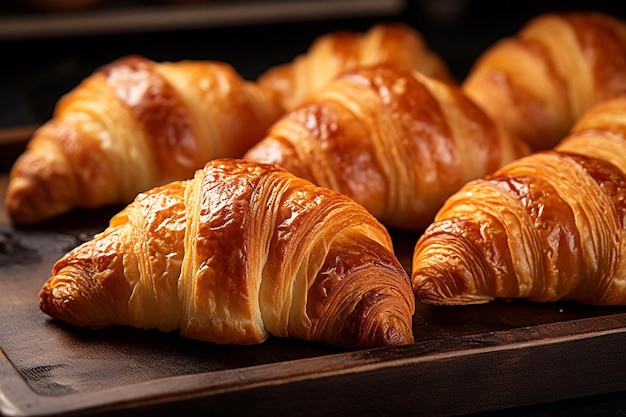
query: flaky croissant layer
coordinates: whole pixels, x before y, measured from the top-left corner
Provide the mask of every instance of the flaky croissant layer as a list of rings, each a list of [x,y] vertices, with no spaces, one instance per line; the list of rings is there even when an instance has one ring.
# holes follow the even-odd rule
[[[263,342],[270,334],[281,337],[295,337],[352,348],[365,348],[413,342],[412,325],[414,299],[408,275],[393,253],[392,242],[385,228],[362,207],[339,193],[318,187],[275,166],[230,159],[219,159],[210,162],[190,180],[174,182],[142,193],[123,210],[112,218],[109,227],[90,241],[72,250],[54,265],[51,276],[40,291],[40,308],[50,316],[78,326],[93,327],[124,325],[168,331],[179,329],[182,336],[223,344],[246,344]]]
[[[14,223],[36,223],[77,208],[93,208],[111,204],[127,204],[141,191],[175,180],[187,179],[208,160],[220,157],[239,157],[263,135],[266,129],[283,111],[275,95],[244,79],[228,64],[221,62],[201,61],[155,62],[140,56],[128,56],[114,61],[98,69],[59,100],[52,118],[35,132],[26,149],[12,167],[5,202],[8,214]]]
[[[472,181],[448,199],[432,224],[417,242],[413,259],[412,281],[418,300],[438,304],[484,303],[497,298],[525,298],[532,301],[545,302],[568,300],[597,305],[626,305],[626,117],[626,98],[617,98],[596,105],[583,115],[573,130],[555,150],[541,151],[513,162],[483,179]]]
[[[402,23],[378,23],[363,33],[340,31],[329,33],[316,39],[306,52],[296,57],[290,62],[269,68],[258,79],[258,84],[276,92],[287,111],[297,106],[311,94],[325,85],[340,73],[351,71],[359,67],[380,64],[388,64],[399,65],[416,70],[424,75],[447,82],[456,83],[443,59],[428,47],[421,34],[410,26]]]
[[[383,64],[363,67],[341,74],[311,95],[300,105],[285,114],[268,129],[267,135],[244,155],[245,159],[281,165],[297,175],[347,195],[365,207],[386,226],[412,230],[423,230],[431,221],[445,199],[469,180],[480,177],[529,152],[526,144],[504,130],[475,105],[459,88],[426,76],[405,67]]]
[[[568,132],[579,117],[593,105],[626,92],[626,25],[623,21],[608,15],[596,12],[568,12],[564,13],[546,13],[533,18],[513,36],[501,39],[481,54],[462,84],[464,91],[494,118],[500,121],[511,132],[525,140],[535,149],[549,149],[555,146]]]

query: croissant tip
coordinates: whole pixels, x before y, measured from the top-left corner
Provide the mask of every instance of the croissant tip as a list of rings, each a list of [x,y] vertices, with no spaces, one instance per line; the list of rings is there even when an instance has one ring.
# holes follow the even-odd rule
[[[417,301],[425,304],[443,306],[468,305],[471,304],[483,304],[494,300],[493,298],[486,295],[472,294],[465,291],[456,291],[446,285],[447,279],[421,279],[414,285],[414,289]]]
[[[71,203],[60,200],[59,187],[51,185],[46,179],[36,175],[30,175],[27,173],[22,173],[18,175],[12,175],[8,184],[5,197],[5,206],[7,214],[12,221],[17,224],[31,224],[36,223],[63,213],[71,207]]]
[[[18,177],[11,180],[8,186],[5,201],[6,210],[8,215],[14,223],[26,224],[36,222],[39,217],[37,208],[38,204],[33,183],[23,178]]]
[[[415,343],[412,326],[412,320],[407,321],[394,315],[383,315],[379,320],[372,328],[372,333],[365,335],[362,339],[358,341],[356,348],[363,349],[397,346]]]
[[[410,344],[414,343],[414,338],[412,328],[405,326],[390,325],[386,328],[383,335],[382,342],[382,346],[398,346],[403,345]]]
[[[41,289],[39,293],[39,307],[41,311],[51,317],[56,319],[60,318],[63,309],[61,304],[63,304],[62,300],[54,295],[54,286],[50,284],[50,281],[47,281]]]
[[[39,307],[42,312],[54,319],[78,326],[93,327],[86,325],[89,315],[84,313],[91,310],[85,307],[85,302],[75,296],[76,288],[72,285],[73,279],[62,274],[59,274],[48,279],[42,287],[39,293]]]

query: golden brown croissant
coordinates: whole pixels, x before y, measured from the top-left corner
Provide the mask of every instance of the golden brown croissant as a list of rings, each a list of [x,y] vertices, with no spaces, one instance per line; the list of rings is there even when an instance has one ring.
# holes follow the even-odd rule
[[[400,23],[381,23],[371,27],[366,33],[343,31],[333,32],[317,38],[305,53],[296,57],[290,62],[272,67],[258,78],[259,84],[277,91],[282,98],[283,105],[288,110],[292,109],[310,94],[325,84],[340,73],[352,70],[358,67],[382,63],[408,66],[428,76],[450,82],[456,83],[447,66],[440,56],[429,49],[420,33],[408,25]]]
[[[188,178],[209,159],[220,157],[239,157],[256,141],[262,137],[266,129],[283,111],[274,93],[268,93],[253,83],[244,81],[231,66],[222,62],[188,61],[156,63],[140,56],[130,56],[115,61],[98,69],[59,101],[52,119],[35,132],[26,149],[12,167],[6,199],[7,212],[15,223],[32,223],[44,220],[77,207],[86,208],[130,202],[138,192],[175,180]]]
[[[455,86],[436,80],[404,67],[381,65],[356,69],[340,75],[312,95],[301,105],[286,114],[268,129],[268,134],[244,155],[245,159],[281,165],[297,175],[310,180],[318,185],[336,190],[354,199],[365,207],[386,226],[405,229],[420,230],[427,226],[445,199],[470,179],[481,177],[513,159],[527,154],[529,150],[524,142],[513,137],[497,125]]]
[[[395,256],[388,231],[362,207],[339,193],[318,187],[278,167],[233,159],[219,159],[207,163],[192,179],[170,183],[139,194],[135,200],[113,218],[105,231],[67,254],[54,265],[51,277],[40,292],[40,307],[50,316],[78,326],[93,327],[124,325],[168,331],[179,329],[182,336],[223,344],[249,344],[262,342],[271,334],[281,337],[294,337],[352,348],[364,348],[411,343],[414,297],[408,275]]]
[[[503,39],[486,50],[478,59],[461,86],[485,110],[512,132],[528,142],[535,149],[550,149],[568,133],[573,124],[582,113],[596,103],[626,91],[626,27],[622,21],[605,14],[592,12],[545,13],[531,20],[514,36]]]
[[[416,243],[413,259],[412,281],[418,300],[428,303],[441,304],[483,303],[498,298],[523,298],[538,302],[568,300],[597,305],[626,305],[626,116],[626,97],[612,99],[594,106],[583,115],[570,134],[553,150],[544,150],[513,162],[486,178],[470,182],[447,200],[434,222]]]

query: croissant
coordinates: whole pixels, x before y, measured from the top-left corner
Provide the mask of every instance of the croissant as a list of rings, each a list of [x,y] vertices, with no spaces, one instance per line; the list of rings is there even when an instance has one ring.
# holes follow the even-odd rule
[[[111,219],[109,227],[89,241],[69,252],[53,266],[52,275],[40,291],[40,308],[49,316],[77,326],[93,328],[115,325],[125,325],[169,331],[179,329],[181,336],[222,344],[251,344],[263,342],[270,334],[280,337],[295,337],[356,349],[411,343],[414,297],[408,274],[394,255],[391,239],[386,229],[363,208],[345,196],[296,177],[279,167],[234,159],[219,159],[208,162],[192,179],[177,181],[140,193],[130,204]]]
[[[340,73],[352,70],[358,67],[382,63],[408,66],[428,76],[452,83],[457,83],[442,58],[430,49],[419,32],[408,25],[401,23],[378,23],[363,33],[344,31],[333,32],[317,37],[306,52],[296,57],[290,62],[272,67],[258,77],[259,84],[275,91],[280,95],[284,107],[290,111],[312,92],[318,89]]]
[[[535,149],[548,149],[553,147],[564,137],[581,114],[595,104],[626,91],[626,27],[624,22],[606,14],[595,12],[544,13],[527,22],[516,35],[502,39],[481,54],[462,83],[462,87],[466,93],[494,118],[502,122],[511,132],[525,140]]]
[[[293,173],[317,184],[343,193],[362,205],[387,227],[411,230],[421,230],[428,225],[445,199],[470,179],[478,178],[511,160],[527,154],[529,150],[525,143],[511,135],[492,120],[464,95],[458,87],[426,76],[405,67],[380,64],[343,73],[312,94],[300,106],[284,115],[268,129],[267,135],[243,155],[248,160],[281,165]]]
[[[188,178],[209,159],[220,157],[240,157],[254,142],[262,137],[266,129],[283,111],[274,94],[264,90],[254,83],[245,81],[230,65],[221,62],[187,61],[158,63],[139,56],[127,56],[101,67],[58,101],[52,118],[35,132],[25,151],[12,166],[5,202],[8,214],[15,223],[36,223],[76,208],[93,208],[106,205],[130,202],[138,192],[175,180]]]
[[[544,150],[512,162],[491,175],[470,182],[447,200],[432,224],[418,240],[413,252],[412,280],[417,299],[422,302],[443,305],[483,303],[496,299],[522,298],[536,302],[551,302],[566,300],[595,305],[626,305],[626,117],[626,96],[597,104],[583,114],[570,133],[554,150]]]

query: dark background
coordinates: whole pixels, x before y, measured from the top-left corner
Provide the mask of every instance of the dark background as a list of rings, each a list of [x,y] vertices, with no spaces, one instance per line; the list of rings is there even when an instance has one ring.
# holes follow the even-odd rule
[[[67,33],[3,35],[0,40],[0,127],[43,122],[49,118],[53,107],[61,94],[68,91],[97,67],[127,54],[140,54],[155,60],[206,59],[230,62],[245,78],[253,79],[270,66],[289,61],[296,55],[304,52],[317,36],[331,31],[347,29],[357,31],[367,30],[372,24],[383,21],[405,21],[421,32],[429,46],[444,58],[458,79],[463,78],[478,55],[487,47],[501,37],[514,34],[528,19],[542,12],[561,10],[599,10],[620,17],[626,17],[626,5],[621,1],[509,1],[505,2],[456,0],[407,0],[399,12],[384,13],[380,12],[347,14],[337,17],[293,16],[288,19],[264,20],[255,24],[253,20],[200,24],[196,23],[190,28],[183,27],[163,29],[157,25],[143,29],[122,28],[118,33],[94,29],[93,33],[73,32],[69,26]],[[105,11],[131,9],[146,9],[171,6],[154,1],[109,1],[103,7],[85,12],[64,12],[79,19]],[[0,19],[40,18],[45,12],[20,7],[14,0],[0,5]],[[205,6],[260,4],[262,0],[211,0]],[[59,16],[60,12],[48,12],[47,17]],[[272,0],[265,3],[287,2],[290,0]],[[359,2],[343,0],[346,4]]]

